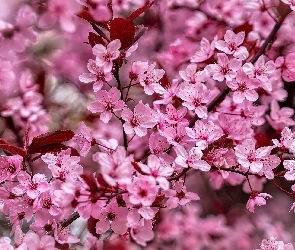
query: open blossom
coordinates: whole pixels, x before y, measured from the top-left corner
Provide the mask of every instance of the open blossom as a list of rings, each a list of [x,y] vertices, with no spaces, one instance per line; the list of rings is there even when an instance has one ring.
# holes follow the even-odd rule
[[[190,110],[194,111],[200,119],[201,118],[207,118],[208,115],[207,106],[212,96],[211,97],[211,92],[205,85],[200,83],[201,84],[196,84],[192,85],[190,84],[186,84],[184,85],[184,89],[181,90],[178,95],[184,102],[183,101],[183,106],[187,107]]]
[[[282,241],[277,241],[275,237],[274,238],[273,236],[268,239],[263,239],[261,244],[260,245],[260,249],[254,249],[257,250],[290,250],[294,250],[294,248],[292,244],[290,243],[286,244]]]
[[[179,181],[174,184],[176,188],[162,191],[163,195],[164,193],[166,197],[170,197],[169,198],[166,202],[166,205],[168,209],[171,209],[176,207],[179,205],[183,206],[194,200],[199,200],[200,198],[198,195],[192,192],[187,192],[186,187],[183,182],[184,181]]]
[[[121,43],[119,39],[116,39],[112,41],[106,47],[100,44],[96,44],[93,48],[92,50],[94,55],[96,56],[96,62],[97,66],[103,67],[105,71],[105,72],[109,72],[112,70],[113,64],[113,60],[117,59],[119,57],[120,53],[119,48],[120,50],[121,44]]]
[[[176,154],[177,152],[177,158],[176,156],[175,163],[176,163],[180,166],[185,168],[190,167],[194,168],[195,169],[199,169],[203,171],[209,171],[211,167],[207,162],[201,159],[203,155],[203,153],[200,148],[196,147],[194,147],[188,152],[181,146],[179,146],[175,148]]]
[[[62,1],[58,0],[49,0],[47,4],[47,8],[46,12],[42,14],[39,20],[39,26],[42,28],[47,28],[51,26],[57,22],[59,22],[62,29],[67,32],[74,32],[76,28],[75,25],[74,18],[74,14],[77,14],[82,8],[78,1],[74,0],[66,0]]]
[[[158,192],[158,186],[156,185],[156,181],[153,177],[149,176],[141,176],[139,177],[135,177],[132,183],[128,184],[127,187],[127,191],[128,191],[130,195],[129,199],[131,203],[135,205],[140,204],[144,206],[151,206],[154,201]]]
[[[21,156],[17,155],[12,155],[14,156],[0,156],[0,183],[10,178],[12,178],[16,176],[20,171],[21,164],[23,159]]]
[[[275,63],[273,61],[269,61],[265,62],[265,58],[262,54],[258,59],[254,65],[251,63],[245,63],[242,68],[245,73],[251,78],[255,78],[259,80],[261,84],[261,87],[267,91],[271,91],[272,89],[270,78],[272,76],[276,69]]]
[[[154,238],[154,234],[153,230],[152,221],[150,220],[141,219],[138,223],[132,226],[130,230],[130,234],[133,240],[138,244],[144,247],[147,246],[147,242],[152,240]]]
[[[165,190],[169,188],[169,183],[167,179],[167,177],[171,176],[174,170],[170,165],[166,165],[164,161],[159,159],[156,155],[151,155],[148,157],[148,161],[147,165],[143,164],[139,162],[138,164],[140,168],[144,173],[149,175],[155,178],[155,179],[159,184],[160,187]]]
[[[259,206],[266,205],[266,199],[271,198],[272,198],[272,196],[266,193],[264,193],[252,192],[251,196],[246,205],[246,207],[250,212],[254,213],[255,207],[255,206]]]
[[[209,58],[213,55],[215,46],[215,41],[214,41],[210,43],[208,39],[204,37],[203,37],[200,43],[200,48],[195,53],[192,57],[190,61],[195,63],[200,62],[202,62]]]
[[[122,119],[126,121],[123,125],[125,133],[127,134],[131,134],[135,133],[137,136],[141,137],[146,135],[147,134],[147,130],[148,128],[152,128],[156,125],[157,121],[155,116],[153,115],[152,111],[148,105],[149,104],[144,104],[140,101],[135,107],[133,112],[128,108],[124,108],[121,115]]]
[[[275,62],[276,67],[281,71],[282,79],[283,77],[284,81],[291,82],[295,80],[295,53],[289,53],[285,58],[283,57],[278,57]]]
[[[225,35],[224,36],[224,40],[225,41],[221,40],[216,41],[215,46],[217,49],[222,51],[227,54],[231,54],[235,57],[241,60],[245,60],[249,55],[249,53],[245,47],[243,46],[239,46],[243,43],[245,36],[245,32],[243,31],[236,34],[232,31],[231,30],[227,30]]]
[[[257,149],[255,147],[255,141],[252,139],[246,139],[241,145],[237,145],[235,148],[235,155],[237,156],[237,160],[239,164],[241,164],[242,168],[248,169],[246,168],[248,168],[255,173],[258,173],[263,167],[263,159],[267,158],[270,154],[273,147],[261,147]]]
[[[105,233],[110,227],[115,233],[119,234],[123,234],[127,231],[127,227],[126,222],[127,224],[127,219],[128,209],[125,207],[118,207],[118,206],[115,200],[112,201],[112,202],[102,209],[100,215],[96,218],[99,220],[96,224],[96,233],[100,234]]]
[[[282,131],[280,141],[276,139],[273,139],[272,141],[275,146],[280,147],[284,149],[288,149],[291,153],[295,152],[295,136],[291,130],[287,127],[285,127]]]
[[[78,130],[73,138],[73,139],[78,145],[81,151],[80,150],[80,155],[82,156],[86,156],[90,149],[93,141],[94,139],[91,134],[84,122],[81,122],[79,126]]]
[[[242,70],[238,70],[236,78],[231,81],[227,81],[226,83],[233,91],[233,101],[236,103],[241,103],[246,99],[249,101],[253,102],[257,100],[259,96],[258,97],[258,93],[254,90],[259,87],[259,81],[256,79],[250,79]]]
[[[93,86],[94,91],[96,92],[102,88],[104,83],[109,81],[112,79],[112,75],[110,72],[111,69],[108,71],[103,67],[98,66],[96,61],[89,59],[87,66],[88,69],[90,73],[83,73],[83,74],[79,76],[79,80],[84,83],[95,82]]]
[[[31,250],[45,249],[52,250],[56,250],[59,249],[55,247],[55,241],[53,237],[49,235],[45,235],[41,237],[33,231],[29,231],[24,237],[23,241],[25,242],[27,247]]]
[[[92,103],[88,106],[88,110],[89,110],[93,113],[101,112],[100,118],[104,123],[108,123],[112,117],[112,113],[116,111],[121,110],[124,108],[125,104],[123,100],[120,100],[121,95],[119,90],[117,88],[113,87],[108,92],[105,90],[99,90],[99,91],[95,93],[96,99],[97,101]]]
[[[209,64],[205,69],[207,73],[207,74],[212,75],[213,79],[221,82],[225,79],[228,81],[230,81],[236,77],[237,73],[237,72],[241,67],[243,62],[237,59],[229,59],[227,55],[223,53],[217,53],[217,64]]]
[[[285,174],[284,177],[288,180],[295,180],[295,160],[284,160],[283,162],[284,168],[288,170]]]

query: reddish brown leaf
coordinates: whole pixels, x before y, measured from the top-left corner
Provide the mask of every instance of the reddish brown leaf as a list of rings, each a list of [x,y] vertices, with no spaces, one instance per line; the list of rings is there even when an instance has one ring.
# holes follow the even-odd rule
[[[157,196],[154,202],[155,203],[159,203],[164,200],[165,196],[164,194],[161,194],[157,195]]]
[[[245,23],[244,23],[241,25],[240,25],[233,30],[236,33],[240,33],[238,32],[244,31],[245,33],[245,37],[247,37],[248,33],[252,31],[253,29],[253,25],[252,25],[247,22]]]
[[[27,156],[26,155],[26,152],[22,148],[12,145],[7,141],[4,139],[0,138],[0,148],[2,148],[2,149],[7,151],[14,155],[17,154],[22,156],[23,157]]]
[[[126,49],[130,47],[132,45],[135,34],[135,27],[132,21],[122,18],[115,18],[115,19],[111,21],[110,28],[110,36],[111,40],[119,39],[121,42],[121,49]]]
[[[143,175],[148,175],[142,171],[137,162],[131,162],[131,163],[136,171]]]
[[[67,146],[61,144],[61,142],[64,142],[69,140],[74,136],[74,132],[70,130],[59,130],[57,131],[51,132],[40,135],[41,136],[34,137],[28,149],[28,154],[41,153],[40,151],[44,152],[44,149],[46,152],[46,148],[49,149],[51,144],[53,148],[56,147],[65,147]]]
[[[89,42],[89,44],[92,46],[90,47],[94,47],[97,44],[101,44],[105,46],[105,43],[101,37],[92,32],[89,32],[88,38]]]
[[[154,0],[152,1],[148,4],[136,10],[127,18],[128,20],[132,21],[138,17],[140,15],[147,11],[156,1],[157,0]]]
[[[96,180],[95,179],[92,173],[87,173],[89,174],[82,174],[81,177],[85,182],[88,186],[89,187],[89,191],[94,193],[99,192],[99,191]]]
[[[97,178],[97,180],[100,186],[105,187],[110,187],[107,182],[103,179],[103,177],[101,173],[98,173]]]

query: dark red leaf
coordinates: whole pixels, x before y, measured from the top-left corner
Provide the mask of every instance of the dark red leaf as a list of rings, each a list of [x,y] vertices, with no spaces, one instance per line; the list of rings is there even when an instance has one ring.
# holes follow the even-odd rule
[[[2,149],[7,151],[14,155],[17,154],[22,156],[23,157],[27,156],[26,155],[26,152],[22,148],[12,145],[7,141],[4,139],[0,138],[0,148],[2,148]]]
[[[154,202],[155,203],[159,203],[164,200],[165,196],[164,194],[161,194],[157,195],[157,196]]]
[[[110,22],[110,36],[111,40],[119,39],[121,42],[121,49],[126,49],[130,47],[132,45],[135,34],[135,27],[132,21],[122,18],[116,18]]]
[[[93,47],[97,44],[101,44],[105,46],[105,43],[103,39],[99,36],[92,32],[89,32],[88,38],[89,42],[89,44]]]
[[[98,221],[98,219],[96,219],[91,216],[90,217],[87,222],[87,228],[90,233],[95,236],[99,239],[100,235],[96,233],[96,224]]]
[[[90,13],[88,8],[87,7],[83,7],[85,8],[80,12],[81,13],[75,14],[79,17],[93,24],[93,23],[98,25],[106,29],[108,29],[107,22],[99,22],[94,19]]]
[[[97,178],[97,180],[100,186],[105,187],[110,187],[107,182],[103,179],[103,177],[101,173],[98,173]]]
[[[57,131],[51,132],[40,135],[41,136],[34,137],[28,149],[28,154],[41,153],[40,151],[45,152],[47,147],[48,148],[51,146],[48,146],[54,144],[53,148],[56,147],[65,147],[67,146],[61,144],[61,142],[69,141],[74,136],[74,132],[70,130],[59,130]]]
[[[85,182],[88,186],[89,187],[89,191],[94,193],[99,192],[99,191],[96,180],[95,179],[92,173],[87,173],[89,174],[82,174],[81,177]]]
[[[131,21],[132,21],[138,17],[140,15],[147,11],[156,1],[157,0],[154,0],[152,1],[148,4],[134,11],[127,19]]]
[[[238,32],[244,31],[245,33],[245,37],[247,37],[248,33],[250,33],[253,29],[253,25],[252,25],[247,22],[246,23],[242,23],[244,24],[237,26],[233,31],[236,33],[240,33]]]
[[[142,171],[138,164],[139,163],[133,162],[131,162],[131,163],[136,171],[143,175],[148,175]]]

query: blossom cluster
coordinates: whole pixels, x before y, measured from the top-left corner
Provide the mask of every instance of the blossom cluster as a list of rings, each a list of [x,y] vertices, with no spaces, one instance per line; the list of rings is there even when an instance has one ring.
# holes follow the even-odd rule
[[[0,231],[0,246],[4,249],[120,249],[189,249],[251,249],[259,247],[263,249],[293,249],[292,234],[285,228],[294,213],[284,214],[289,211],[295,211],[295,133],[292,129],[295,124],[293,105],[294,91],[287,91],[295,80],[295,38],[287,34],[292,30],[295,18],[293,1],[284,0],[215,0],[201,1],[179,0],[150,1],[80,0],[33,0],[29,1],[12,1],[0,7],[4,10],[0,17],[0,112],[1,116],[0,163],[0,211],[11,225],[8,235]],[[267,215],[275,209],[270,200],[278,199],[280,212],[271,217]],[[281,194],[288,198],[275,198]]]

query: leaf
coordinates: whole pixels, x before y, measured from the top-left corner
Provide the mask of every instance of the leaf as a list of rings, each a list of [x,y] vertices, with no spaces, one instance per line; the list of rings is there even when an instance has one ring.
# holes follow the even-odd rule
[[[96,178],[100,186],[105,187],[110,187],[107,182],[103,179],[103,177],[101,173],[98,173],[97,178]]]
[[[130,47],[132,45],[135,34],[135,27],[132,21],[122,18],[116,18],[110,22],[110,36],[111,40],[119,39],[121,42],[121,49],[126,49]]]
[[[21,155],[24,159],[26,155],[25,149],[24,151],[22,148],[12,145],[7,141],[4,139],[0,138],[0,148],[2,148],[2,149],[7,151],[14,155],[17,155],[15,154]]]
[[[128,20],[132,21],[138,17],[140,15],[147,11],[157,0],[154,0],[152,1],[148,4],[134,11],[127,19]]]
[[[143,175],[148,175],[142,171],[138,164],[139,163],[133,162],[131,162],[131,163],[136,171]]]
[[[49,145],[52,145],[52,149],[60,147],[60,148],[64,147],[68,148],[68,147],[60,143],[62,142],[69,141],[74,136],[74,132],[70,130],[60,130],[56,131],[43,134],[39,136],[33,138],[32,142],[28,148],[27,154],[31,154],[44,152],[47,150],[51,150]]]
[[[88,38],[89,44],[90,44],[92,48],[93,47],[97,44],[101,44],[105,46],[105,43],[101,37],[92,32],[89,32]]]
[[[96,180],[95,179],[95,178],[92,173],[87,173],[89,174],[84,174],[80,175],[82,179],[83,179],[88,186],[89,187],[89,191],[92,193],[94,193],[99,192],[99,191]]]
[[[247,36],[253,29],[253,25],[249,24],[251,23],[245,22],[247,23],[244,23],[238,26],[233,30],[236,34],[243,31],[245,32],[245,37],[247,37]]]

